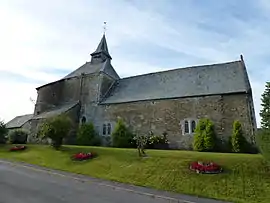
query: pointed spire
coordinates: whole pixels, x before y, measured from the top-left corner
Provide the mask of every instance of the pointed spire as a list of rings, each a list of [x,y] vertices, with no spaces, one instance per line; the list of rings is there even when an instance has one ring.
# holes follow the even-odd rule
[[[96,51],[92,53],[91,56],[97,55],[102,53],[104,54],[111,59],[111,57],[109,53],[106,40],[105,33],[104,33],[102,38],[96,50],[94,50]]]

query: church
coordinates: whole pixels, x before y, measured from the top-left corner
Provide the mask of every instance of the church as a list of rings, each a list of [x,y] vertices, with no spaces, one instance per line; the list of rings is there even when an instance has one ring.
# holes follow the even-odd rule
[[[194,130],[200,118],[208,118],[213,121],[217,137],[221,140],[226,140],[232,135],[233,123],[236,119],[241,122],[245,137],[250,143],[254,143],[254,134],[257,129],[253,102],[252,91],[243,57],[236,61],[207,65],[188,67],[121,78],[111,64],[112,57],[109,53],[105,33],[96,49],[91,55],[91,60],[61,79],[36,88],[37,92],[37,98],[33,114],[18,116],[6,124],[9,129],[25,128],[30,131],[29,142],[39,142],[36,136],[38,127],[45,119],[65,113],[72,119],[75,127],[67,143],[71,144],[75,142],[76,129],[80,123],[92,122],[100,136],[106,140],[110,139],[111,134],[118,119],[122,118],[127,126],[135,133],[147,135],[151,132],[157,135],[167,132],[170,147],[177,149],[191,149]]]

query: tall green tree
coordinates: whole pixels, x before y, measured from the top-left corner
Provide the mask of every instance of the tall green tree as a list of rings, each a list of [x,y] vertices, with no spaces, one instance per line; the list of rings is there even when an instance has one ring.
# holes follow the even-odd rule
[[[4,144],[6,142],[6,138],[5,138],[8,132],[8,128],[7,130],[5,123],[2,121],[0,121],[0,144]]]
[[[265,89],[262,95],[261,100],[262,103],[261,104],[262,108],[260,112],[261,120],[261,128],[264,130],[270,130],[270,82],[266,82]]]
[[[258,133],[256,137],[257,139],[256,141],[262,154],[266,160],[270,163],[270,82],[266,82],[265,89],[261,97],[261,104],[262,108],[260,112],[261,120],[261,129]]]

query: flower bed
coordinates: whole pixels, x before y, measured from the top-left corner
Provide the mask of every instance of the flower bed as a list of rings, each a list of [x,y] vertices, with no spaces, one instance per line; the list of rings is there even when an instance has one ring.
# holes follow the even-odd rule
[[[198,173],[208,173],[213,174],[220,173],[222,172],[222,168],[217,164],[213,162],[193,162],[192,164],[191,162],[190,169],[197,172]]]
[[[79,161],[91,159],[97,156],[95,154],[90,152],[91,153],[81,153],[83,152],[75,154],[71,157],[73,160],[78,160]]]
[[[26,149],[26,146],[15,146],[11,148],[10,147],[10,151],[21,151]]]

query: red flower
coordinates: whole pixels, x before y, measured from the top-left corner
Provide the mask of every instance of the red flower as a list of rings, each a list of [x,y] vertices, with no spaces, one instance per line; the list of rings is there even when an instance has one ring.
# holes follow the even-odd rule
[[[211,162],[206,163],[200,162],[193,162],[192,164],[191,162],[190,168],[191,170],[195,170],[198,173],[218,173],[222,171],[222,169],[218,164]]]
[[[10,151],[16,151],[25,150],[26,148],[26,146],[15,146],[11,148],[10,147]]]
[[[94,157],[94,154],[92,153],[78,153],[73,155],[73,159],[78,160],[85,160],[90,159]]]

